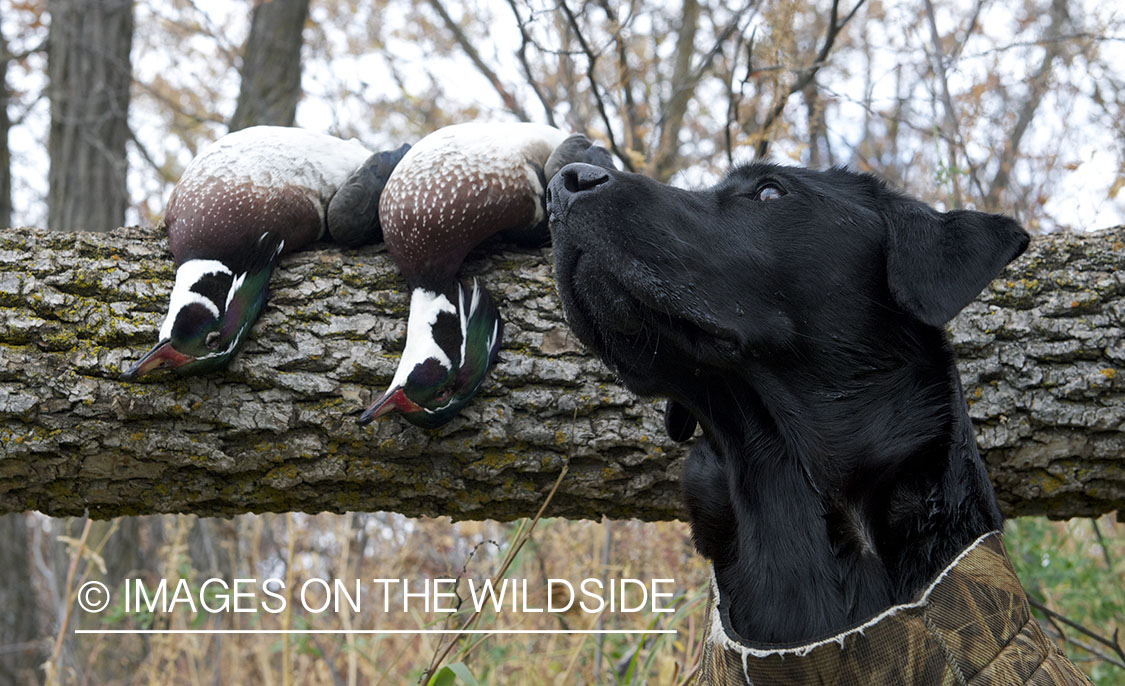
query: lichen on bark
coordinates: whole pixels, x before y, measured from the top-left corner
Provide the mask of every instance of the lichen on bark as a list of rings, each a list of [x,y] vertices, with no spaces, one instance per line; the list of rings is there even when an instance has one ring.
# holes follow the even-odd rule
[[[407,298],[394,266],[379,246],[349,251],[326,245],[285,258],[272,278],[270,301],[245,347],[226,371],[203,377],[154,376],[137,383],[120,382],[116,376],[154,342],[175,272],[163,236],[154,229],[126,228],[106,235],[10,229],[0,239],[0,511],[35,509],[57,515],[89,513],[98,517],[168,511],[226,515],[249,511],[395,510],[404,514],[506,519],[533,514],[566,460],[571,465],[550,510],[553,516],[664,519],[682,516],[677,482],[685,449],[664,438],[659,402],[633,397],[596,358],[584,353],[565,326],[554,289],[549,250],[503,250],[475,256],[467,267],[494,293],[506,321],[503,358],[470,406],[442,430],[422,431],[396,418],[359,428],[354,417],[392,376],[405,330]],[[1003,507],[1009,514],[1090,515],[1125,506],[1125,228],[1101,233],[1042,237],[951,325],[971,414]]]

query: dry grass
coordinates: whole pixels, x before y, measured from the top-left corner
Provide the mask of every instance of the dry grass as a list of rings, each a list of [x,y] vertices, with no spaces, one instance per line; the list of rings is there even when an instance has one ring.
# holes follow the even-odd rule
[[[76,611],[70,628],[241,629],[390,629],[457,628],[470,614],[464,609],[454,614],[423,611],[422,599],[411,600],[408,613],[401,612],[401,593],[391,598],[391,612],[384,612],[382,587],[369,581],[376,578],[407,579],[419,585],[427,579],[471,577],[478,583],[495,574],[519,524],[405,518],[394,514],[304,515],[243,516],[230,520],[199,520],[189,516],[150,518],[162,538],[156,567],[135,573],[151,588],[166,578],[170,595],[182,577],[196,591],[207,578],[282,578],[289,592],[288,612],[193,614],[183,602],[171,613],[123,613],[120,586],[114,591],[115,604],[99,616]],[[565,613],[484,612],[479,628],[546,629],[613,629],[676,628],[677,635],[563,635],[469,636],[456,643],[447,662],[464,663],[481,684],[673,683],[695,660],[707,579],[705,564],[692,550],[686,524],[542,520],[514,560],[507,577],[528,580],[530,607],[545,605],[545,578],[562,578],[576,583],[586,578],[674,578],[677,612],[657,617],[650,612],[590,614],[574,608]],[[55,684],[83,684],[80,674],[99,674],[95,684],[209,685],[248,684],[326,686],[417,683],[436,656],[445,650],[452,637],[440,635],[138,635],[67,635],[82,668],[58,671]],[[309,578],[345,580],[349,590],[361,579],[361,610],[312,614],[303,608],[296,593]],[[233,569],[217,569],[194,553],[207,536],[219,559],[234,560]],[[316,608],[325,596],[310,586],[309,605]],[[259,590],[257,599],[277,604]],[[470,605],[465,583],[458,590]]]
[[[383,612],[383,594],[372,578],[407,579],[417,585],[427,579],[472,578],[478,583],[497,574],[525,522],[452,522],[446,518],[416,519],[383,513],[338,515],[247,515],[228,520],[202,520],[189,516],[146,517],[127,546],[149,552],[141,566],[122,575],[143,578],[150,588],[165,578],[171,591],[182,578],[196,592],[207,578],[283,578],[289,601],[286,612],[194,614],[182,603],[173,613],[124,613],[118,584],[113,605],[99,616],[75,610],[58,638],[48,672],[51,684],[206,686],[253,684],[327,686],[424,683],[424,671],[448,651],[444,664],[462,664],[480,684],[676,684],[696,661],[707,587],[707,567],[692,549],[687,524],[541,520],[511,563],[507,578],[528,580],[532,607],[544,606],[545,579],[672,578],[677,597],[675,614],[565,613],[485,612],[476,627],[518,629],[673,628],[676,635],[568,635],[468,636],[458,640],[446,635],[74,635],[73,628],[237,629],[426,629],[459,627],[472,615],[465,583],[458,587],[465,602],[455,614],[425,611],[417,598],[404,614],[400,592],[391,597],[391,612]],[[1005,538],[1017,570],[1033,598],[1109,638],[1125,624],[1125,526],[1108,517],[1057,522],[1028,517],[1010,522]],[[72,599],[82,582],[103,577],[114,558],[101,553],[115,534],[114,524],[99,538],[77,521],[70,525],[59,570],[68,579],[61,597]],[[363,592],[360,611],[312,613],[302,607],[295,593],[307,579],[338,579],[351,587],[358,578]],[[1044,622],[1062,628],[1073,659],[1100,684],[1118,684],[1125,672],[1092,652],[1076,647],[1075,640],[1098,647],[1096,640],[1058,623]],[[307,598],[314,607],[325,597],[316,591]],[[1101,644],[1099,652],[1112,658],[1113,649]],[[257,600],[272,601],[258,590]]]

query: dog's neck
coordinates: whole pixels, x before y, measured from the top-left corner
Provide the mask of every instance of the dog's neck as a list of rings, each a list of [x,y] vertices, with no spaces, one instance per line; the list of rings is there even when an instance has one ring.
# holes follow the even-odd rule
[[[828,363],[834,369],[857,369],[852,378],[828,372],[821,365],[779,366],[823,375],[813,384],[773,375],[767,366],[753,371],[742,384],[725,380],[707,384],[706,408],[705,438],[693,449],[683,486],[699,551],[712,559],[719,588],[735,629],[744,639],[772,643],[810,640],[830,635],[898,603],[909,602],[956,553],[981,534],[1000,526],[1000,515],[977,452],[951,352],[943,344],[944,358],[914,360],[872,360],[866,365]],[[903,369],[928,371],[921,365],[941,365],[939,373],[918,373],[916,378],[945,379],[941,387],[902,384]],[[815,394],[794,396],[793,388],[816,388]]]

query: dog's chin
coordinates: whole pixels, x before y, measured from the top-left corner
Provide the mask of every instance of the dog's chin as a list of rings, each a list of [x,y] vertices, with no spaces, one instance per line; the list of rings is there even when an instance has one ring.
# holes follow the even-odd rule
[[[727,369],[740,367],[740,348],[735,335],[707,322],[700,323],[679,313],[666,311],[650,304],[668,300],[647,294],[648,288],[660,289],[637,281],[625,284],[618,276],[602,267],[595,256],[569,246],[558,246],[556,254],[556,270],[559,291],[567,321],[577,337],[616,373],[629,390],[642,396],[667,396],[678,386],[675,374],[694,373],[702,367]]]
[[[636,335],[643,329],[645,314],[639,304],[613,274],[601,268],[592,256],[579,252],[575,259],[572,281],[573,301],[575,310],[584,314],[594,329],[624,336]]]
[[[612,367],[618,366],[614,353],[631,348],[625,342],[644,332],[643,312],[614,278],[598,268],[593,257],[578,250],[569,251],[561,248],[556,251],[556,270],[559,294],[567,321],[579,340]]]

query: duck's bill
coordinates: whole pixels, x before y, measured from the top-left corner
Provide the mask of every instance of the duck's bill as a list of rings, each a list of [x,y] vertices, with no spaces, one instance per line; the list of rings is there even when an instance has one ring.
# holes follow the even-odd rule
[[[158,369],[174,369],[182,366],[194,360],[191,356],[180,353],[173,348],[170,341],[164,340],[157,344],[127,371],[120,376],[121,380],[132,380]]]
[[[407,397],[401,387],[394,387],[385,392],[382,396],[366,409],[357,420],[358,424],[365,425],[380,417],[399,410],[404,413],[411,413],[424,409],[412,401]]]

